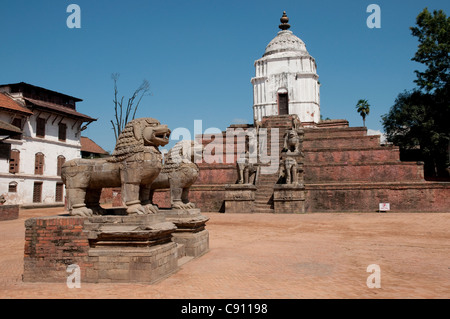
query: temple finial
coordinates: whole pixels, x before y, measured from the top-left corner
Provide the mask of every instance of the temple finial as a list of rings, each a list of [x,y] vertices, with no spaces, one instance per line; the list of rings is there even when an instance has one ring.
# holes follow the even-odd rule
[[[284,30],[288,30],[290,28],[289,19],[286,14],[286,11],[283,11],[283,14],[281,18],[280,19],[281,24],[279,26],[280,29],[284,31]]]

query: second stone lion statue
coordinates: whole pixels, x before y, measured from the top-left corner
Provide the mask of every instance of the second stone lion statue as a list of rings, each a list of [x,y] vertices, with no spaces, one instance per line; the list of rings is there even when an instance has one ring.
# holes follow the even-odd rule
[[[146,214],[156,212],[157,208],[149,204],[142,206],[139,196],[141,188],[151,184],[157,177],[162,169],[162,155],[157,147],[166,145],[169,141],[170,131],[167,126],[152,118],[142,118],[133,120],[126,124],[118,139],[113,153],[110,158],[98,159],[76,159],[68,161],[62,167],[62,179],[66,186],[70,215],[89,216],[103,213],[99,203],[102,188],[109,187],[121,187],[122,198],[128,214]]]
[[[152,204],[153,196],[154,191],[158,189],[170,189],[171,209],[186,209],[195,208],[195,205],[189,201],[189,192],[190,188],[197,178],[200,170],[194,160],[202,158],[203,147],[195,141],[184,140],[177,143],[166,155],[164,164],[161,172],[151,185],[142,188],[141,197],[141,201],[146,204]]]

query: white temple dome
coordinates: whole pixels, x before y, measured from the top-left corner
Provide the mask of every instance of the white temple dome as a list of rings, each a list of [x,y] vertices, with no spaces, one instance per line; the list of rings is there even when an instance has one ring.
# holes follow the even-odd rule
[[[279,31],[276,37],[270,41],[266,48],[263,56],[267,56],[273,54],[283,52],[300,52],[308,55],[305,44],[302,40],[293,34],[292,31],[287,30],[283,30]]]
[[[296,114],[304,127],[315,126],[320,120],[320,85],[318,81],[317,66],[314,58],[307,52],[305,43],[290,31],[289,19],[284,11],[279,26],[281,30],[266,47],[264,56],[254,62],[255,70],[255,75],[251,80],[253,87],[253,112],[255,121],[261,121],[264,117],[291,114]]]

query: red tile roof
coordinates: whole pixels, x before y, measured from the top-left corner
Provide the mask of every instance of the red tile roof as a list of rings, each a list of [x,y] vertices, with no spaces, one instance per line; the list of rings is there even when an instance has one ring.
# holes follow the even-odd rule
[[[80,140],[81,144],[81,151],[86,152],[100,154],[107,154],[109,153],[104,150],[98,145],[93,141],[87,137],[83,137],[83,135]]]
[[[95,121],[97,120],[88,116],[78,112],[74,109],[57,104],[49,102],[27,98],[23,98],[28,102],[32,104],[32,106],[33,106],[44,109],[49,110],[66,114],[66,115],[76,117],[82,119],[86,121]]]
[[[6,122],[0,120],[0,131],[7,131],[5,132],[12,133],[21,134],[22,132],[20,128],[18,128],[15,126]]]
[[[0,108],[6,109],[10,111],[24,113],[30,115],[34,113],[27,108],[22,106],[10,97],[3,93],[0,93]]]

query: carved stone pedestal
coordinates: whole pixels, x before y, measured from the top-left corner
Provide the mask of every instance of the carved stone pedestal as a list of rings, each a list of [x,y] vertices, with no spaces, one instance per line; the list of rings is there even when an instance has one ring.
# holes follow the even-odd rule
[[[82,217],[63,215],[27,219],[25,223],[24,282],[67,282],[69,265],[77,267],[80,271],[80,281],[97,283],[104,282],[132,282],[155,283],[169,276],[178,270],[180,265],[181,252],[197,257],[207,252],[209,247],[208,233],[204,226],[208,218],[201,215],[199,210],[178,211],[174,210],[160,211],[156,214],[138,215],[126,215],[124,209],[107,209],[107,215],[87,217]]]
[[[303,184],[276,184],[274,188],[274,213],[305,213],[305,189]]]
[[[172,241],[178,245],[179,249],[179,258],[185,256],[196,258],[204,254],[209,251],[209,232],[205,229],[205,225],[209,218],[201,214],[200,209],[160,209],[160,211],[164,213],[167,221],[171,222],[176,225],[177,229],[172,234]]]
[[[256,186],[252,184],[230,184],[225,187],[225,213],[254,213],[254,208]]]

